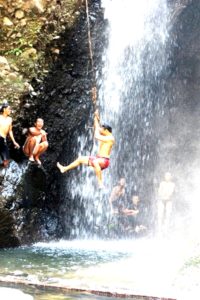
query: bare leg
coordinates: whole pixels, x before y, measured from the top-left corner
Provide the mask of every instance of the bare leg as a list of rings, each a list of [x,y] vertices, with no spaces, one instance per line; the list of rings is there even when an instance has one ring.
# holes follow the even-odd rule
[[[81,156],[73,162],[67,166],[64,166],[57,162],[57,166],[62,174],[63,173],[64,173],[79,166],[80,165],[85,164],[83,165],[88,165],[89,156]],[[93,167],[97,177],[98,183],[100,188],[103,188],[102,179],[102,174],[101,167],[99,165],[98,161],[93,161]]]
[[[62,174],[63,173],[64,173],[68,171],[77,167],[82,164],[88,165],[88,161],[89,157],[87,156],[82,156],[78,158],[73,162],[67,166],[65,166],[61,165],[58,161],[57,164],[57,166]]]
[[[41,164],[41,162],[39,158],[41,154],[45,152],[48,147],[48,143],[49,142],[45,141],[41,143],[40,144],[35,146],[33,153],[34,158],[37,163],[40,164]]]
[[[172,201],[167,201],[166,205],[166,209],[165,222],[166,230],[167,230],[169,229],[170,221],[172,210]]]
[[[100,166],[97,160],[93,161],[93,167],[95,171],[97,178],[99,186],[99,188],[103,188],[102,177],[102,171]]]
[[[163,225],[163,220],[164,216],[165,206],[162,200],[159,200],[158,205],[158,232],[161,233],[163,228],[162,229]]]
[[[28,156],[30,161],[34,161],[33,151],[34,151],[36,145],[37,139],[35,137],[31,137],[33,138],[28,139],[23,148],[24,153]]]

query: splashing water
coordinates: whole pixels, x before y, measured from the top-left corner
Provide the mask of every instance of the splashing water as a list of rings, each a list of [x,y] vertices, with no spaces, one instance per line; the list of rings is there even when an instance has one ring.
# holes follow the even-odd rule
[[[139,1],[125,0],[106,0],[101,2],[105,12],[105,17],[108,21],[108,47],[105,51],[102,58],[102,75],[98,77],[100,114],[102,123],[107,123],[112,126],[116,142],[111,155],[111,164],[109,168],[103,171],[104,184],[106,188],[102,193],[98,189],[94,171],[84,166],[81,170],[70,172],[70,186],[66,184],[66,194],[70,192],[73,200],[71,212],[66,211],[66,227],[73,222],[70,237],[87,237],[96,236],[113,238],[111,231],[112,223],[112,218],[108,201],[111,190],[121,177],[126,177],[126,206],[130,201],[132,195],[136,194],[140,196],[143,209],[143,223],[149,231],[154,231],[156,226],[157,212],[156,202],[157,198],[158,183],[162,178],[163,174],[170,169],[176,177],[176,183],[180,188],[178,199],[173,215],[173,232],[175,227],[179,234],[186,234],[196,237],[199,223],[196,213],[198,206],[198,177],[199,172],[198,168],[194,168],[189,171],[186,167],[182,168],[185,162],[178,166],[176,160],[174,149],[178,149],[177,136],[181,131],[172,136],[170,125],[171,118],[170,110],[176,100],[176,96],[170,93],[168,83],[171,72],[171,67],[170,63],[172,54],[173,42],[169,33],[170,16],[171,12],[166,0],[143,0]],[[85,135],[78,137],[79,155],[91,155],[86,151],[87,139]],[[194,159],[194,167],[199,162]],[[91,151],[95,154],[96,146]],[[195,220],[191,225],[191,219]]]
[[[146,240],[97,241],[91,240],[62,241],[47,243],[39,243],[28,247],[24,247],[13,249],[5,249],[0,251],[1,264],[0,269],[0,280],[5,279],[12,280],[16,283],[18,279],[26,283],[45,284],[53,285],[65,288],[74,288],[84,290],[92,290],[131,295],[144,295],[158,297],[168,297],[179,300],[197,300],[199,296],[199,264],[198,260],[192,262],[190,245],[187,241],[174,239],[168,240],[163,240],[161,243],[155,240]],[[77,299],[85,299],[80,296],[75,294],[71,297],[67,296],[66,290],[66,296],[62,297],[52,292],[51,297],[33,298],[36,299]],[[96,299],[108,300],[107,297],[86,296],[86,299]]]
[[[98,191],[94,172],[88,168],[82,169],[82,176],[79,180],[76,172],[70,175],[72,199],[81,199],[79,207],[75,207],[74,221],[74,228],[71,233],[72,236],[88,236],[90,232],[98,235],[100,231],[105,233],[109,230],[105,226],[110,218],[110,210],[108,202],[109,193],[120,177],[125,177],[127,184],[126,190],[129,200],[133,193],[140,193],[144,203],[150,206],[152,194],[152,174],[155,168],[155,144],[156,134],[153,130],[155,114],[162,115],[166,100],[163,81],[167,73],[168,63],[167,43],[168,39],[167,27],[168,17],[168,10],[165,0],[142,1],[120,0],[113,1],[107,0],[102,3],[105,9],[105,16],[108,20],[109,44],[102,58],[103,70],[103,76],[98,78],[101,121],[111,124],[116,142],[111,158],[111,167],[103,172],[104,182],[106,189],[103,194]],[[79,155],[89,155],[85,151],[86,138],[82,135],[79,139]],[[94,146],[93,153],[97,150]]]

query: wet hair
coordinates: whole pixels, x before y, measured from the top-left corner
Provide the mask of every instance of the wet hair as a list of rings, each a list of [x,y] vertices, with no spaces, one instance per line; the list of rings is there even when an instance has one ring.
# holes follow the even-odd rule
[[[107,130],[111,133],[112,133],[112,127],[111,127],[107,124],[103,124],[102,127]]]
[[[9,104],[6,102],[4,103],[0,106],[0,113],[3,113],[5,108],[9,107]]]

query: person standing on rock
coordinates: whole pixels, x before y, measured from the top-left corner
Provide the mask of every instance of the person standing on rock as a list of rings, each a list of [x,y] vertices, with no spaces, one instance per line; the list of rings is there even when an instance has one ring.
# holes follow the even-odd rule
[[[99,150],[97,155],[95,156],[81,156],[78,158],[68,166],[62,166],[58,161],[57,166],[62,174],[63,173],[75,168],[79,166],[80,165],[85,165],[93,167],[94,170],[96,174],[99,186],[99,188],[103,188],[102,177],[102,170],[106,169],[109,166],[110,162],[110,156],[112,148],[115,142],[114,138],[112,134],[112,129],[109,125],[103,124],[105,125],[100,126],[100,120],[99,115],[97,110],[95,113],[94,119],[95,139],[97,139],[99,143]]]
[[[3,162],[3,167],[7,167],[9,162],[9,150],[8,148],[6,139],[8,135],[9,135],[15,147],[19,149],[20,147],[18,143],[15,140],[12,129],[12,118],[10,117],[11,111],[11,109],[8,103],[3,103],[3,104],[0,108],[0,155]]]
[[[48,147],[47,134],[43,129],[44,123],[43,119],[39,118],[37,118],[36,123],[35,121],[34,127],[30,127],[28,130],[28,135],[26,139],[25,143],[23,147],[23,152],[24,150],[25,155],[29,157],[29,161],[33,162],[37,162],[41,166],[40,155],[46,151]]]

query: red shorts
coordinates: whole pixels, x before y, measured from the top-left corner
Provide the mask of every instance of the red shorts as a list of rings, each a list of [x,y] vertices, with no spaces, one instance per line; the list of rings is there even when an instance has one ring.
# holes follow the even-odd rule
[[[90,156],[89,158],[88,165],[94,167],[94,164],[93,164],[96,160],[101,168],[101,170],[105,169],[109,166],[110,162],[109,158],[97,156]]]

